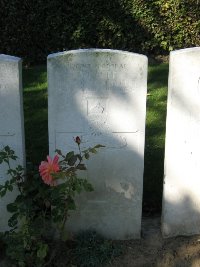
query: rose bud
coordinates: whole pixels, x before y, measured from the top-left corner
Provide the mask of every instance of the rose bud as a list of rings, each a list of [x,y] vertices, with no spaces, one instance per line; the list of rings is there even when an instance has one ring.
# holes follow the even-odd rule
[[[75,139],[75,141],[79,146],[81,142],[81,140],[79,136],[78,135]]]

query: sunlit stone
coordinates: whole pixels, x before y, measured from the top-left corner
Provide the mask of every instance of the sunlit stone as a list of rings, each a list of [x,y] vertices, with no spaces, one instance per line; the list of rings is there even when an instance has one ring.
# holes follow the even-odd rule
[[[166,132],[165,161],[165,168],[162,219],[162,232],[164,236],[189,235],[200,233],[200,48],[192,48],[171,52],[170,57],[169,86],[167,115]]]
[[[98,144],[106,145],[97,155],[93,155],[87,163],[88,169],[86,175],[96,190],[91,193],[83,193],[77,200],[78,210],[72,214],[67,228],[73,232],[81,230],[94,229],[107,237],[117,239],[140,238],[141,224],[142,198],[143,182],[144,148],[147,78],[147,58],[142,55],[122,51],[89,49],[87,50],[79,50],[53,54],[48,57],[48,78],[49,140],[50,154],[53,155],[56,148],[65,152],[78,149],[72,137],[80,136],[82,140],[82,149]]]
[[[0,149],[7,145],[14,150],[18,158],[16,162],[12,162],[11,167],[13,167],[19,164],[24,167],[25,154],[24,151],[24,129],[23,120],[22,85],[21,76],[22,68],[21,59],[16,57],[4,55],[0,55]],[[9,194],[0,200],[0,231],[3,231],[7,229],[7,221],[10,215],[6,211],[6,204],[12,202],[16,196],[16,191]],[[9,177],[10,176],[6,176],[7,166],[4,164],[0,164],[0,184],[4,184]]]

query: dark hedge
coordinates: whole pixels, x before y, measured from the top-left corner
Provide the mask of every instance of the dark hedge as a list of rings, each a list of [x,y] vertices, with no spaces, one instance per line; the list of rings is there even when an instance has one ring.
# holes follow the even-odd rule
[[[20,56],[32,63],[38,63],[46,60],[46,56],[50,53],[71,49],[84,48],[108,48],[132,51],[147,54],[166,54],[171,50],[200,45],[200,0],[90,0],[0,0],[0,52],[7,54]]]

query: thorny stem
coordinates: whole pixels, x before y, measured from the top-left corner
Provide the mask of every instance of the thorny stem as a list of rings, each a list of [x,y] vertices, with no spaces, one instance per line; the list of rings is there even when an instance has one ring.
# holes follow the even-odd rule
[[[7,161],[4,162],[6,162],[8,166],[8,170],[12,170],[11,167],[9,159],[9,157],[7,157]],[[16,182],[19,192],[22,194],[22,192],[21,187],[20,187],[18,182]],[[15,177],[11,174],[10,174],[12,178]],[[21,176],[20,175],[20,177],[21,177]]]
[[[79,159],[79,163],[76,165],[74,166],[77,167],[82,161],[82,153],[80,148],[80,144],[77,144],[78,146],[80,158]]]
[[[81,157],[82,157],[82,153],[80,148],[80,144],[78,144],[79,152]]]
[[[45,230],[45,228],[46,222],[45,217],[46,219],[47,207],[45,207],[45,210],[43,212],[43,226]]]
[[[62,239],[62,235],[64,230],[65,225],[68,215],[67,210],[68,212],[67,204],[66,202],[65,210],[64,215],[65,213],[63,220],[62,225],[61,223],[60,234],[60,239]]]
[[[81,158],[80,160],[79,158],[79,165],[82,161],[82,153],[80,148],[80,144],[78,144],[79,153]]]
[[[10,161],[9,162],[9,157],[7,157],[7,161],[4,161],[7,163],[9,170],[11,170]]]

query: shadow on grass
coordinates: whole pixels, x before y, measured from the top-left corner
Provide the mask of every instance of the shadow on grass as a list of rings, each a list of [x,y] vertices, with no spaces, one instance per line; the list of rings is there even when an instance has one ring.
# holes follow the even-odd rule
[[[154,91],[159,88],[157,87],[162,87],[167,85],[168,76],[168,72],[169,66],[167,63],[164,63],[160,64],[153,64],[149,66],[148,79],[148,83],[150,91]]]
[[[47,87],[46,66],[38,66],[33,68],[25,69],[23,73],[24,75],[24,112],[25,124],[26,152],[27,162],[31,162],[36,166],[41,160],[45,159],[48,152],[48,127],[47,93]]]
[[[145,143],[144,179],[143,200],[143,214],[148,215],[161,212],[162,204],[163,175],[164,171],[164,153],[165,139],[166,117],[167,93],[168,65],[168,64],[159,64],[154,65],[149,65],[148,82],[147,112]]]
[[[26,68],[23,69],[23,82],[24,90],[27,91],[43,88],[43,89],[47,88],[47,75],[46,66],[42,65],[38,65],[40,66],[37,66]]]

